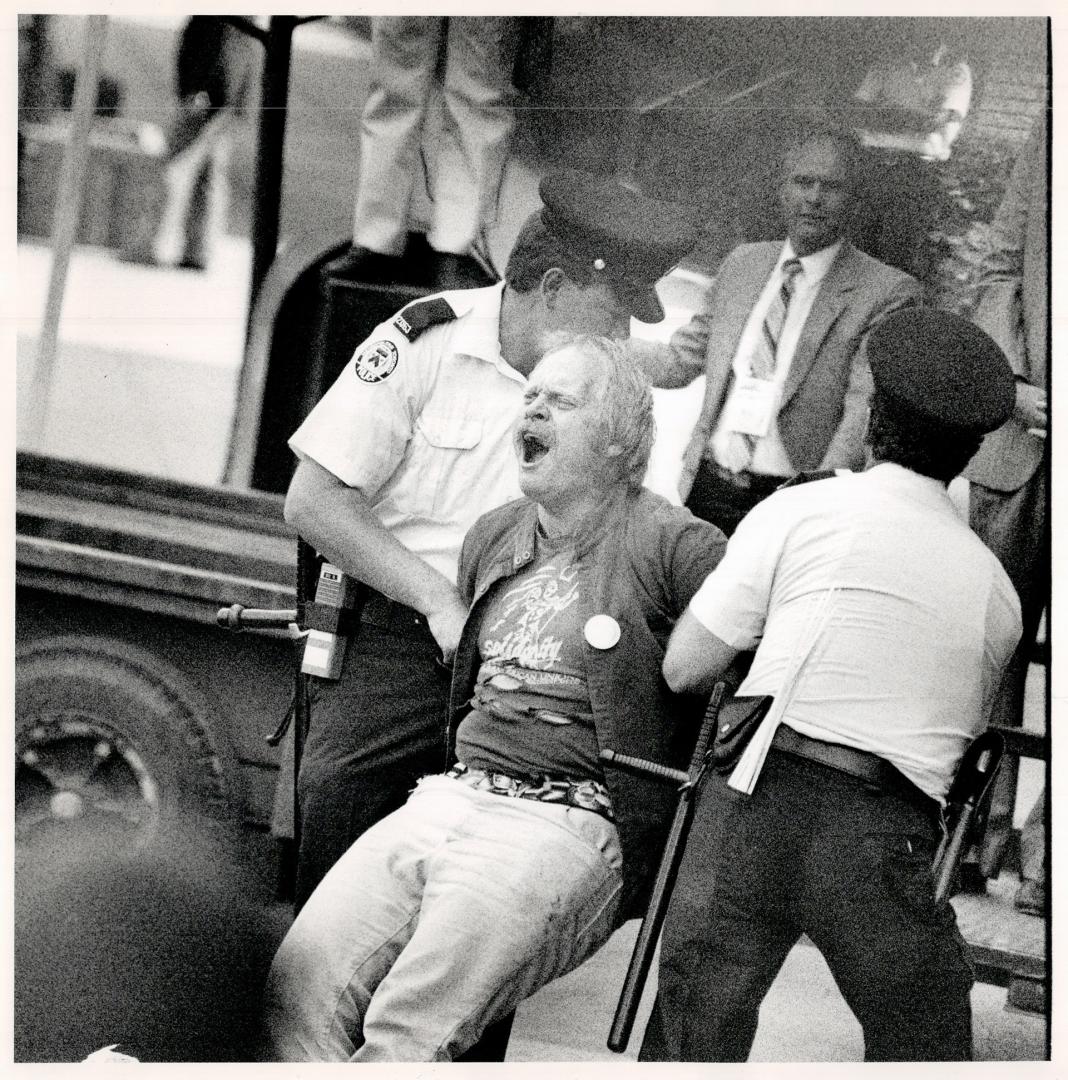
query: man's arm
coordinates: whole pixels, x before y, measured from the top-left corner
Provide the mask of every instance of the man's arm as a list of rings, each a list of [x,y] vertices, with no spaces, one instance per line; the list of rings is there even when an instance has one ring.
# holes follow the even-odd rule
[[[406,548],[385,529],[358,488],[350,487],[311,459],[303,458],[299,463],[286,497],[285,518],[303,537],[339,568],[371,587],[425,615],[431,631],[447,662],[455,651],[467,612],[453,583]]]
[[[726,674],[739,654],[756,648],[762,637],[779,558],[788,528],[779,509],[789,494],[785,492],[765,499],[740,523],[715,569],[707,577],[678,621],[669,641],[663,666],[664,681],[676,692],[710,693],[715,683]],[[740,672],[734,672],[729,680],[733,686]]]
[[[677,389],[688,385],[705,373],[709,340],[712,332],[712,319],[707,310],[696,313],[687,324],[676,330],[667,344],[660,342],[632,338],[628,344],[628,349],[654,387],[664,389]]]
[[[670,638],[663,664],[664,678],[671,690],[677,693],[710,693],[716,682],[730,667],[739,651],[705,628],[688,609],[681,617]]]

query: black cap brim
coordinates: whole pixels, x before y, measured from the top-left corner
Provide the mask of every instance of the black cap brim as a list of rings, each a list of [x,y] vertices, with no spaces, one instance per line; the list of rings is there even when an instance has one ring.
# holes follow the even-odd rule
[[[645,288],[637,287],[624,288],[616,285],[614,289],[618,298],[630,313],[632,317],[643,323],[652,324],[661,322],[665,317],[665,312],[655,288],[651,286]]]

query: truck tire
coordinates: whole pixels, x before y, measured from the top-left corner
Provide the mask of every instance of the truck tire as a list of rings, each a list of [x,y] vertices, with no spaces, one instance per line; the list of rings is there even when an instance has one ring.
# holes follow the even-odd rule
[[[212,733],[212,708],[178,671],[149,653],[119,640],[64,636],[37,641],[16,652],[16,835],[21,841],[58,828],[81,827],[104,830],[121,842],[150,840],[163,820],[188,812],[222,819],[229,815],[229,795],[223,761]]]

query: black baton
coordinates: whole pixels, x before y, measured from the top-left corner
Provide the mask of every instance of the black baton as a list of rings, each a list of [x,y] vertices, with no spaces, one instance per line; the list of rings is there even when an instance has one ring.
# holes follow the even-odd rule
[[[977,814],[998,770],[1004,751],[1004,738],[992,729],[981,734],[970,744],[961,760],[947,796],[947,804],[960,807],[953,831],[944,835],[934,859],[933,868],[935,879],[935,903],[939,906],[947,902],[952,892]]]
[[[638,758],[618,754],[609,749],[602,750],[600,756],[604,760],[654,776],[680,783],[678,803],[656,875],[647,908],[637,936],[607,1043],[609,1050],[620,1054],[626,1049],[633,1025],[692,821],[694,800],[710,758],[709,745],[712,739],[725,686],[718,682],[712,692],[697,739],[688,772],[684,772]]]

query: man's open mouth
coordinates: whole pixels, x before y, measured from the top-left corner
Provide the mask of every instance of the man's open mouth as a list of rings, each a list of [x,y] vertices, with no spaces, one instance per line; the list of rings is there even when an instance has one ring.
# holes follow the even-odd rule
[[[547,454],[550,448],[546,441],[534,434],[527,432],[522,434],[519,441],[521,462],[525,465],[535,464]]]

